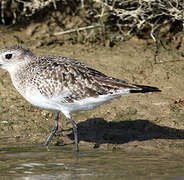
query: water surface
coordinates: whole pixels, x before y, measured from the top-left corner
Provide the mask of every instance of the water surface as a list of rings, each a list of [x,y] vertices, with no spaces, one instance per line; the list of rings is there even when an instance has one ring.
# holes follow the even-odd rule
[[[0,179],[5,180],[54,180],[52,179],[61,180],[102,180],[106,179],[111,180],[148,180],[184,180],[184,155],[176,155],[164,153],[160,153],[126,152],[122,151],[116,152],[105,151],[93,149],[87,149],[82,148],[78,154],[73,151],[73,145],[65,146],[64,147],[50,146],[49,150],[39,145],[30,146],[21,144],[4,142],[0,142]]]

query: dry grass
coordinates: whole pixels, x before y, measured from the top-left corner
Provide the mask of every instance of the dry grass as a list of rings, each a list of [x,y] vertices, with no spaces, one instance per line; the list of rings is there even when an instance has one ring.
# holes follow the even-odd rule
[[[2,0],[0,5],[1,15],[1,24],[16,24],[23,21],[38,18],[36,15],[42,14],[44,16],[48,15],[48,12],[58,12],[74,16],[81,16],[82,21],[78,26],[84,26],[82,30],[85,30],[85,26],[93,25],[97,23],[103,25],[103,31],[108,31],[108,38],[111,39],[115,38],[117,39],[126,39],[136,34],[137,35],[145,38],[149,34],[156,43],[157,41],[157,37],[156,32],[169,25],[169,31],[182,31],[184,24],[184,14],[183,12],[184,4],[182,0],[125,0],[85,0],[72,1],[60,0],[19,0]],[[116,33],[115,37],[111,33]],[[80,27],[74,27],[77,29]]]

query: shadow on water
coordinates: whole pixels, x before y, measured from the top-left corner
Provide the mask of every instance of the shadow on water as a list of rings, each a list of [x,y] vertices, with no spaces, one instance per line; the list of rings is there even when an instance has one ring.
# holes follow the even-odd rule
[[[91,142],[96,143],[95,147],[97,148],[101,144],[107,143],[112,144],[123,144],[128,142],[137,140],[138,141],[142,141],[154,139],[184,139],[184,130],[181,130],[164,126],[160,126],[153,123],[147,120],[138,119],[136,120],[131,120],[116,122],[108,122],[101,118],[93,118],[79,123],[78,124],[79,141],[82,140],[87,142]],[[73,140],[73,133],[69,134],[68,133],[68,137]]]

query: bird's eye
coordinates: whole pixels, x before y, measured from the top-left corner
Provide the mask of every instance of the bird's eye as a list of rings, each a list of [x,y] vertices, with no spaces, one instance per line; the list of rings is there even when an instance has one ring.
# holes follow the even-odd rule
[[[12,55],[13,54],[6,54],[5,57],[7,59],[11,59]]]

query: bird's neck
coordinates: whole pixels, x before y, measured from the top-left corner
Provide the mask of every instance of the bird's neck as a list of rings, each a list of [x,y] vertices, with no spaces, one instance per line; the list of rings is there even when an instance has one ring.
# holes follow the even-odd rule
[[[25,92],[21,92],[26,89],[25,86],[26,88],[27,81],[31,79],[31,75],[32,75],[30,66],[30,62],[28,61],[22,61],[24,62],[19,62],[14,65],[14,67],[7,69],[10,74],[12,82],[14,86],[21,94]]]

